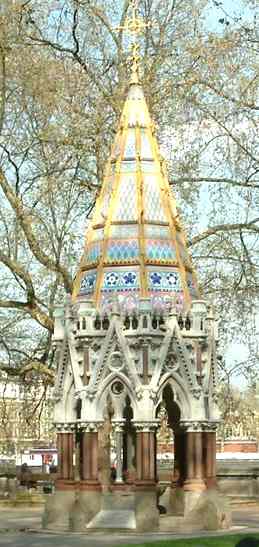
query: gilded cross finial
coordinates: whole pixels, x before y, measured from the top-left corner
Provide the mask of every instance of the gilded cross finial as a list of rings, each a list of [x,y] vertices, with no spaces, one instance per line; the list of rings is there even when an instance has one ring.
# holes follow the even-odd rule
[[[117,27],[117,30],[121,30],[127,32],[132,37],[131,52],[132,53],[129,59],[131,66],[131,73],[132,71],[131,79],[131,83],[139,83],[139,64],[140,60],[139,49],[139,45],[137,42],[137,37],[145,28],[149,28],[151,26],[151,22],[146,23],[142,18],[138,17],[137,10],[138,12],[137,0],[130,0],[130,7],[132,11],[131,16],[126,18],[122,26]]]

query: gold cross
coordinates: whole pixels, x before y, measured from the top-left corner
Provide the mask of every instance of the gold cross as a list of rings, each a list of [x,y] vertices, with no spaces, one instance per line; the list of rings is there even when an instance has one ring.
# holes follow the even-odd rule
[[[121,30],[126,32],[132,36],[133,40],[131,45],[132,53],[131,57],[128,58],[131,64],[131,69],[132,73],[131,80],[132,83],[138,83],[138,74],[140,57],[139,52],[139,46],[137,42],[137,36],[140,35],[143,30],[152,26],[151,22],[145,23],[142,18],[138,17],[137,12],[137,0],[130,0],[129,6],[132,11],[131,17],[127,17],[123,25],[116,28],[116,30]]]
[[[136,41],[136,37],[146,28],[150,28],[151,24],[151,22],[145,23],[142,18],[138,17],[137,12],[137,0],[131,0],[130,3],[130,7],[132,10],[132,16],[125,19],[124,25],[117,27],[117,30],[122,30],[133,36],[133,39],[135,43]]]

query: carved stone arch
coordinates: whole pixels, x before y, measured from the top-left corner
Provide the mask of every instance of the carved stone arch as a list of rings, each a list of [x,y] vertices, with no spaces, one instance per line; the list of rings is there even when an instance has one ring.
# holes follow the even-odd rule
[[[156,413],[158,405],[162,402],[163,391],[168,384],[170,385],[175,398],[175,401],[179,407],[181,414],[181,419],[188,419],[191,415],[191,401],[183,381],[181,377],[176,373],[169,373],[165,374],[161,377],[157,393],[157,398],[155,406],[155,413]]]
[[[116,398],[121,401],[121,404],[117,406],[121,406],[121,420],[123,417],[123,409],[125,405],[125,401],[127,396],[129,397],[134,414],[135,416],[136,410],[136,396],[128,379],[126,375],[122,372],[118,371],[117,372],[113,371],[104,380],[100,386],[99,392],[97,393],[96,402],[96,409],[97,419],[102,419],[102,415],[106,402],[108,394],[112,396],[113,405],[115,401],[115,408],[116,406]],[[119,390],[116,394],[116,383],[123,385],[124,390],[119,394]],[[114,419],[119,419],[119,416],[114,415]]]

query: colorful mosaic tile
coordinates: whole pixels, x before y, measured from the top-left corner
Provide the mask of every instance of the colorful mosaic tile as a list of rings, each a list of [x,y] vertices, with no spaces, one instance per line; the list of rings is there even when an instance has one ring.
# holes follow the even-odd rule
[[[104,235],[104,230],[102,229],[93,229],[93,232],[92,230],[90,238],[92,242],[99,241],[103,239]]]
[[[152,175],[143,175],[144,183],[144,212],[146,221],[166,222],[167,218],[162,204],[161,194],[160,190],[156,176]]]
[[[152,260],[175,260],[176,258],[175,249],[172,241],[168,240],[167,241],[163,240],[146,240],[146,254],[148,259]]]
[[[137,161],[125,161],[125,160],[121,162],[121,164],[120,169],[121,173],[132,173],[136,172],[137,167],[136,162]]]
[[[158,166],[157,165],[153,160],[147,161],[142,160],[140,166],[141,164],[141,169],[143,173],[153,173],[157,171],[158,170]]]
[[[89,245],[87,248],[85,255],[85,262],[89,264],[97,262],[99,260],[101,252],[101,242],[96,242],[94,243]]]
[[[123,271],[117,270],[113,271],[105,272],[103,284],[102,291],[125,291],[138,290],[140,285],[139,284],[139,275],[138,271],[130,270],[125,270]]]
[[[150,224],[146,224],[144,227],[144,232],[146,239],[150,239],[171,240],[171,237],[169,225],[165,226],[161,226]]]
[[[181,286],[180,273],[177,271],[164,271],[158,270],[160,271],[148,271],[148,282],[150,290],[155,290],[169,292],[177,292],[181,290]]]
[[[80,289],[79,293],[80,295],[93,293],[93,292],[95,288],[97,275],[96,271],[91,271],[93,272],[87,272],[81,280]]]
[[[136,177],[132,175],[128,175],[124,174],[121,178],[121,180],[116,202],[117,203],[117,207],[113,216],[112,220],[115,221],[117,220],[122,221],[137,221],[138,212],[137,211],[137,192]]]
[[[107,260],[113,262],[128,261],[135,260],[139,255],[139,247],[138,240],[111,240],[108,245],[107,254]]]
[[[119,239],[133,238],[137,238],[139,233],[139,228],[137,224],[130,225],[126,224],[124,225],[112,225],[110,229],[110,234],[112,238]]]

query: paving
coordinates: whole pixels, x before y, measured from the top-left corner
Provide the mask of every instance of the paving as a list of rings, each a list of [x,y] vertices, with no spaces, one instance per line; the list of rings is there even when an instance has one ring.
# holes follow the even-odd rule
[[[0,546],[11,547],[98,547],[111,547],[122,546],[126,544],[136,545],[147,541],[151,542],[163,539],[172,539],[194,537],[225,535],[227,531],[217,532],[192,533],[185,534],[162,532],[140,534],[134,533],[113,533],[109,534],[102,532],[88,532],[87,534],[63,532],[58,533],[41,531],[41,517],[43,509],[38,507],[30,509],[20,508],[0,508]],[[229,533],[243,533],[254,532],[259,533],[259,505],[254,506],[240,507],[233,509],[233,526]]]

